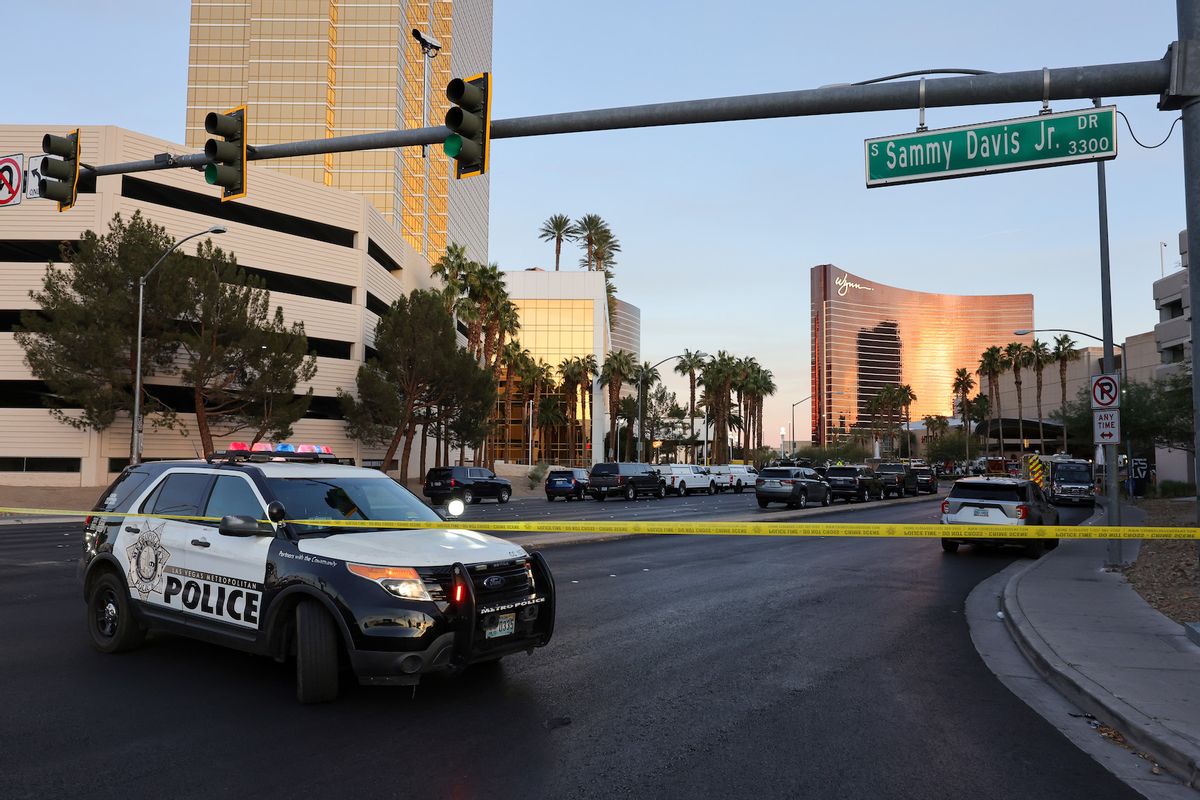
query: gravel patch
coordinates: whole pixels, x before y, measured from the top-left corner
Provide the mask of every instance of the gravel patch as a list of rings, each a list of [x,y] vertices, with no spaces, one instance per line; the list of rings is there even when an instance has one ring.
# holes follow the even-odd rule
[[[1126,577],[1141,597],[1163,614],[1180,623],[1200,621],[1200,545],[1195,541],[1163,540],[1148,540],[1143,542],[1137,561],[1125,570]],[[1147,514],[1145,525],[1155,527],[1197,527],[1194,499],[1180,500],[1146,500],[1138,504]]]

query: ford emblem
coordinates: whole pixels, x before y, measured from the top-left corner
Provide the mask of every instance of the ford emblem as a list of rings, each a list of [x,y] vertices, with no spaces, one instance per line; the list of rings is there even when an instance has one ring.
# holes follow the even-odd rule
[[[486,577],[483,582],[483,586],[488,589],[496,589],[502,587],[506,581],[505,577],[497,575]]]

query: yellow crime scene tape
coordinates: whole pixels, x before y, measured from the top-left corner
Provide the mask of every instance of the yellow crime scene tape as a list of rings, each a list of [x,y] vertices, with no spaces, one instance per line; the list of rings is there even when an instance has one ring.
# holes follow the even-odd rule
[[[1200,527],[1161,527],[973,525],[955,525],[899,523],[759,522],[609,521],[490,522],[463,520],[424,521],[351,520],[343,519],[288,519],[286,523],[306,526],[369,529],[464,529],[485,532],[515,532],[792,537],[958,538],[1005,539],[1200,539]],[[0,514],[23,516],[51,516],[139,518],[202,522],[219,522],[221,518],[200,516],[102,512],[54,509],[0,507]]]

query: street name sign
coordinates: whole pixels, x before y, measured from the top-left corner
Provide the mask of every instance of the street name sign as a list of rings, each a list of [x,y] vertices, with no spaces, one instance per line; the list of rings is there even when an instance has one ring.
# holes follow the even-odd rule
[[[874,138],[865,141],[866,185],[870,187],[893,185],[1112,159],[1117,156],[1115,105]]]
[[[1091,388],[1091,409],[1096,410],[1119,408],[1120,404],[1120,384],[1118,374],[1102,374],[1092,377]]]
[[[1120,413],[1118,409],[1111,409],[1107,410],[1093,410],[1094,436],[1094,443],[1102,445],[1114,445],[1120,443]]]

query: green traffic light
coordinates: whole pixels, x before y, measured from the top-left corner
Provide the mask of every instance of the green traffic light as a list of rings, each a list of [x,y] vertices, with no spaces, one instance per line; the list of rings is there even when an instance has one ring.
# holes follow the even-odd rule
[[[452,134],[444,141],[444,151],[446,155],[452,158],[457,158],[463,147],[463,137],[457,134]]]

